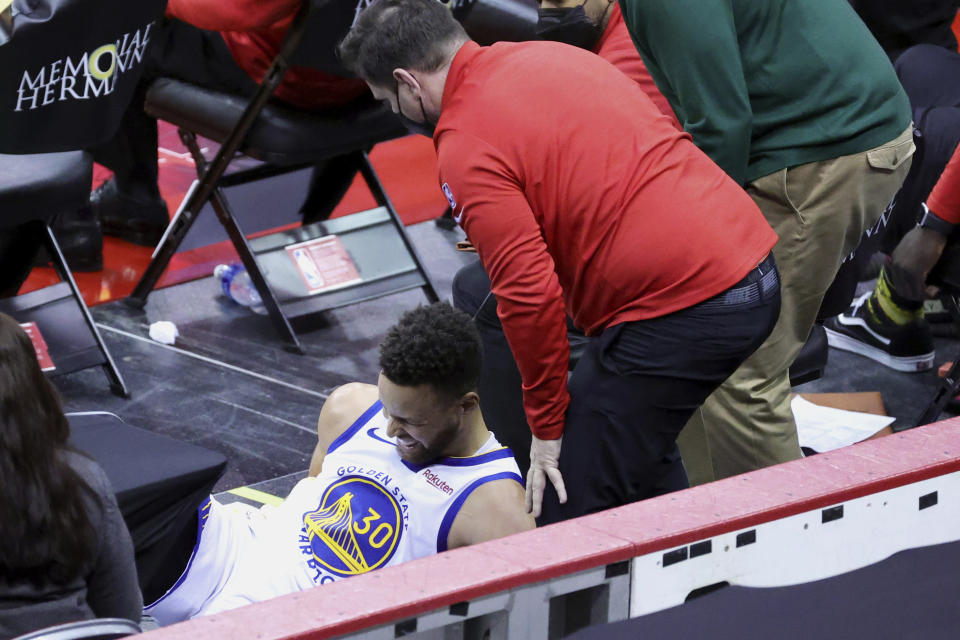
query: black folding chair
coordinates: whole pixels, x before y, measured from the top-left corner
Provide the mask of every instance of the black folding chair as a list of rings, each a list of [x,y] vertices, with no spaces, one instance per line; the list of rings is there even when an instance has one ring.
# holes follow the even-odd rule
[[[301,110],[268,102],[290,64],[336,72],[340,70],[334,48],[353,22],[354,5],[333,8],[327,0],[305,0],[287,33],[281,50],[252,98],[245,98],[170,79],[160,79],[151,86],[146,101],[147,113],[178,126],[180,137],[194,158],[198,176],[161,241],[144,275],[127,301],[131,306],[142,307],[206,202],[210,202],[252,280],[275,327],[290,351],[303,352],[289,318],[311,317],[320,312],[412,288],[422,288],[429,302],[438,300],[436,289],[366,154],[375,143],[406,135],[407,130],[385,104],[371,102],[346,115],[332,115]],[[339,157],[355,164],[380,208],[253,239],[247,238],[230,209],[222,187],[242,184],[315,166],[319,161]],[[353,283],[318,292],[310,289],[303,281],[285,247],[329,235],[336,235],[354,263],[360,279]],[[225,174],[237,152],[262,162],[253,168]],[[197,140],[198,134],[220,143],[220,149],[209,164],[202,155]],[[273,283],[268,282],[263,271],[269,271]]]
[[[19,241],[39,235],[61,282],[42,289],[0,300],[0,310],[12,316],[22,323],[34,323],[47,347],[53,367],[49,374],[63,374],[98,365],[102,366],[114,394],[128,396],[127,389],[85,303],[49,224],[57,214],[70,212],[84,206],[89,195],[92,176],[92,161],[87,153],[71,152],[29,155],[0,155],[0,232],[15,233]],[[0,271],[9,274],[30,268],[37,244],[28,241],[25,246],[11,246],[0,258]]]
[[[107,3],[88,0],[16,0],[0,14],[0,93],[6,97],[0,124],[0,233],[5,237],[0,255],[0,274],[11,297],[0,299],[0,309],[24,323],[33,322],[46,343],[53,365],[52,374],[62,374],[97,365],[103,366],[113,392],[126,397],[127,389],[78,289],[49,225],[56,216],[86,206],[91,184],[92,158],[78,149],[89,149],[113,136],[139,77],[151,22],[163,13],[164,0]],[[47,288],[16,296],[39,246],[45,246],[61,282]]]

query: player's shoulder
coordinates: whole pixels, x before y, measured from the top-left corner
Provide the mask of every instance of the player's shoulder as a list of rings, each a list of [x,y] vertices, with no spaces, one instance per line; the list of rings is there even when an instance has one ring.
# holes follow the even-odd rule
[[[331,405],[333,409],[342,410],[351,410],[365,404],[364,409],[372,405],[378,398],[378,390],[376,385],[357,382],[352,382],[337,387],[331,392],[324,406]]]
[[[333,390],[322,407],[318,423],[318,434],[323,440],[331,441],[348,429],[350,425],[374,404],[378,399],[378,388],[374,385],[355,382],[342,385]]]
[[[505,513],[519,511],[525,512],[525,500],[524,487],[519,481],[519,476],[514,477],[503,477],[485,482],[473,490],[468,498],[469,502],[485,511],[501,512]]]

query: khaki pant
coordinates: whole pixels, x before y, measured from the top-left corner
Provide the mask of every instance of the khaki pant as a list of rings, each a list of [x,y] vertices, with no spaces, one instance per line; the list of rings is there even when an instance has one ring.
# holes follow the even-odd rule
[[[865,152],[789,168],[761,178],[748,185],[747,190],[780,238],[773,251],[780,274],[782,306],[779,319],[770,336],[748,360],[712,394],[684,428],[678,440],[691,486],[802,457],[790,404],[791,392],[788,369],[806,340],[815,321],[822,299],[845,257],[857,246],[864,231],[876,222],[905,179],[914,150],[911,127],[891,142]]]

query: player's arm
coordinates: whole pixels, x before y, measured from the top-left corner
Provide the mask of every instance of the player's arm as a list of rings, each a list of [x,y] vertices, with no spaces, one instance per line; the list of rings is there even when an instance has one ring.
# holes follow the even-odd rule
[[[314,477],[320,473],[324,458],[330,445],[343,433],[378,399],[378,391],[375,385],[360,383],[349,383],[335,388],[322,407],[317,426],[318,440],[310,462],[309,475]]]
[[[489,481],[475,489],[466,500],[455,518],[448,535],[447,548],[452,549],[506,536],[535,528],[535,522],[532,516],[526,512],[524,489],[517,480],[509,479]]]
[[[960,221],[960,146],[959,144],[926,201],[926,209],[919,225],[908,232],[901,240],[893,252],[888,274],[893,280],[898,293],[912,300],[922,300],[926,295],[926,281],[930,272],[939,261],[956,226]]]

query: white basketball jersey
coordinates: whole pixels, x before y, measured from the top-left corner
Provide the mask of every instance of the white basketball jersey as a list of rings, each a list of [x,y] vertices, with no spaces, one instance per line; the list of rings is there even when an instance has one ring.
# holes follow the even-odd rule
[[[400,459],[394,440],[386,435],[382,406],[379,400],[329,446],[320,475],[300,481],[281,505],[257,509],[241,504],[222,505],[213,500],[196,548],[184,576],[161,600],[146,608],[162,625],[224,610],[386,567],[446,550],[449,530],[463,503],[476,488],[493,480],[508,479],[522,482],[511,451],[499,444],[493,436],[473,457],[445,458],[420,467]]]

